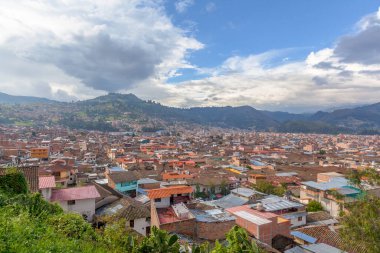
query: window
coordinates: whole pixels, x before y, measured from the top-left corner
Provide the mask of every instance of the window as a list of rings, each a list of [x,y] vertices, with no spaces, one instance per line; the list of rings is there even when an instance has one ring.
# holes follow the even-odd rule
[[[130,220],[130,227],[133,228],[134,228],[134,220]]]
[[[70,205],[75,205],[75,200],[68,200],[67,204]]]
[[[161,202],[161,198],[157,198],[156,200],[155,198],[155,202]]]
[[[182,196],[182,194],[177,194],[177,196]]]
[[[302,217],[303,218],[301,215],[299,218],[298,216],[298,221],[302,221]]]

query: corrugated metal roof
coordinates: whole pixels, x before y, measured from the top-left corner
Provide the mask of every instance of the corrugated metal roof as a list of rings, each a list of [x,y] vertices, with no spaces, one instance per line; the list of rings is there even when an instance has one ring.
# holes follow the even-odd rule
[[[139,179],[137,182],[137,184],[144,184],[155,183],[159,182],[157,180],[149,178],[141,178],[143,179]]]
[[[245,211],[239,211],[234,213],[234,215],[235,215],[253,223],[258,225],[262,225],[267,224],[272,222],[271,220],[265,219],[247,212]]]
[[[310,181],[302,182],[302,184],[313,188],[318,189],[323,191],[332,189],[337,188],[341,188],[344,186],[348,186],[349,184],[348,180],[344,178],[338,177],[334,177],[336,178],[332,178],[330,182],[316,183],[318,182]]]
[[[324,243],[320,243],[316,244],[313,244],[300,246],[303,248],[314,253],[345,253],[345,251],[342,251],[342,250],[326,244]]]
[[[229,194],[217,200],[211,202],[212,204],[225,209],[229,208],[243,205],[248,202],[248,200],[244,198],[236,196],[232,194]]]
[[[311,253],[309,252],[308,252],[300,247],[301,246],[297,246],[295,247],[287,250],[283,253]]]
[[[266,211],[274,211],[292,208],[296,208],[301,207],[304,205],[299,203],[287,200],[283,198],[271,195],[259,201],[263,204],[263,206]]]
[[[252,189],[241,187],[239,188],[238,188],[231,190],[231,192],[248,198],[249,197],[257,193],[261,193]]]
[[[195,216],[197,221],[204,222],[214,222],[227,221],[231,221],[236,219],[235,216],[231,215],[231,214],[220,209],[205,210],[195,209],[191,209],[192,214]]]
[[[290,234],[294,236],[303,240],[304,241],[311,243],[315,243],[317,240],[317,238],[312,237],[308,235],[298,231],[291,231],[291,233]]]
[[[142,195],[139,195],[136,197],[135,198],[136,201],[140,201],[139,202],[144,204],[150,201],[149,197],[145,195],[141,194]]]
[[[360,193],[360,190],[358,190],[351,188],[346,187],[342,187],[342,188],[337,189],[337,192],[343,195],[347,195],[358,194]]]

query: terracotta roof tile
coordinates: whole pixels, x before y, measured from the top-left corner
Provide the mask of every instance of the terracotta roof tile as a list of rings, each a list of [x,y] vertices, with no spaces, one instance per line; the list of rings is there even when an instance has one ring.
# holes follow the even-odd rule
[[[330,230],[328,226],[308,226],[310,227],[305,227],[297,229],[295,230],[301,232],[310,236],[316,238],[318,243],[324,243],[337,248],[346,250],[350,253],[357,253],[366,252],[364,248],[359,245],[356,247],[352,249],[344,249],[346,248],[344,243],[341,238],[338,232]]]
[[[169,197],[174,194],[182,194],[191,193],[193,192],[193,188],[190,186],[178,186],[174,187],[171,187],[163,188],[148,190],[148,197],[151,199],[164,198]]]
[[[39,179],[39,189],[54,188],[56,187],[55,178],[54,176],[40,176]]]

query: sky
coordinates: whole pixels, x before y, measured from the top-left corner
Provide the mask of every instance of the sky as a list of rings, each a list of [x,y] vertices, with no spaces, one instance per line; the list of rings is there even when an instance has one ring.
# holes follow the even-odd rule
[[[295,112],[311,112],[380,102],[380,2],[373,0],[235,0],[64,0],[14,1],[0,0],[0,91],[14,95],[38,96],[62,101],[83,100],[112,92],[133,93],[143,99],[154,100],[166,105],[181,107],[206,106],[232,106],[249,105],[258,109]]]

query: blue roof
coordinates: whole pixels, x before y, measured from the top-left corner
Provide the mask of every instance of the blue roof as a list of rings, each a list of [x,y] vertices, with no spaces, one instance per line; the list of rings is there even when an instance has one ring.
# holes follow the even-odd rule
[[[109,169],[111,172],[125,171],[125,170],[119,167],[113,167]]]
[[[266,166],[266,164],[257,160],[252,160],[250,161],[253,165],[258,166]]]
[[[344,186],[344,187],[337,189],[337,192],[344,195],[354,195],[359,194],[362,192],[358,189],[356,189],[352,187]]]
[[[315,243],[317,240],[317,239],[301,232],[297,231],[291,231],[291,233],[290,234],[303,240],[304,241],[311,243]]]
[[[348,180],[342,177],[333,177],[330,182],[326,182],[320,183],[312,181],[301,182],[303,183],[302,184],[316,189],[323,190],[323,191],[332,189],[341,188],[345,186],[348,186],[349,184]]]

